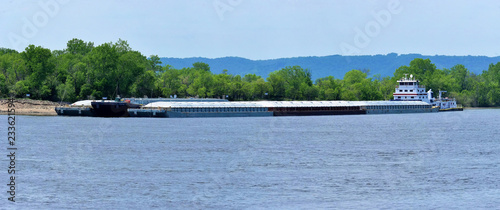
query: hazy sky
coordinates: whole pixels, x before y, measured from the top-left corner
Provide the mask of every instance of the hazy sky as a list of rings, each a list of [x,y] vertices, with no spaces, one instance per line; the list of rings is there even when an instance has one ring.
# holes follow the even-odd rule
[[[147,56],[154,54],[163,57],[212,57],[237,56],[252,59],[263,59],[304,56],[320,56],[337,54],[356,55],[386,54],[392,52],[403,54],[410,53],[419,53],[429,55],[477,55],[500,56],[500,1],[496,0],[415,0],[411,1],[399,0],[220,0],[165,0],[161,1],[145,0],[104,0],[0,0],[0,47],[11,48],[21,51],[29,44],[39,45],[53,50],[65,48],[67,41],[73,38],[94,42],[96,46],[106,42],[115,42],[120,38],[127,41],[131,47]]]

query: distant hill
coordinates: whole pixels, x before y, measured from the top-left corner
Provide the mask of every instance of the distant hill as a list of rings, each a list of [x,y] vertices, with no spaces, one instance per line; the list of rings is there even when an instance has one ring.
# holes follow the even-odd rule
[[[161,58],[163,65],[168,64],[178,69],[186,67],[191,67],[194,62],[203,62],[209,64],[213,73],[219,74],[226,68],[230,74],[235,74],[243,75],[251,73],[267,78],[268,74],[273,71],[289,66],[298,65],[305,69],[311,70],[313,81],[319,78],[330,76],[337,78],[342,79],[345,73],[353,69],[357,69],[361,70],[366,69],[370,70],[370,77],[379,73],[382,77],[387,76],[393,76],[394,71],[401,66],[405,65],[409,65],[410,61],[416,58],[430,59],[435,64],[438,69],[450,68],[458,64],[462,64],[470,71],[479,74],[484,70],[487,70],[490,64],[500,62],[500,56],[496,57],[478,56],[445,56],[439,55],[433,56],[429,56],[417,54],[405,54],[399,55],[395,53],[391,53],[387,55],[349,56],[336,55],[316,57],[303,57],[285,58],[265,60],[251,60],[239,57],[227,57],[211,59],[207,58]]]

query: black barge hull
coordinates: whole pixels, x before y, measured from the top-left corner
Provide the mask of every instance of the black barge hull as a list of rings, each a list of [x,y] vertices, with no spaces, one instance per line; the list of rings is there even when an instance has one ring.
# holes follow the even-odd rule
[[[94,112],[94,116],[99,117],[129,117],[129,115],[128,108],[139,108],[140,106],[141,105],[127,103],[125,102],[91,102]]]

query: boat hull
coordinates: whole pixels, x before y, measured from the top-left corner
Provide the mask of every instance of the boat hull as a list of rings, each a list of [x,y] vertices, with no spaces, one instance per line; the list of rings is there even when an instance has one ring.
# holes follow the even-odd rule
[[[391,109],[373,110],[367,110],[367,114],[395,114],[414,113],[427,113],[438,112],[439,110],[440,109],[436,107],[434,108],[416,109]]]
[[[463,108],[450,108],[446,109],[440,109],[439,112],[452,111],[463,111]]]
[[[90,107],[56,107],[55,110],[58,115],[63,116],[94,116],[94,113],[92,108]]]
[[[166,110],[162,109],[145,109],[129,108],[128,111],[130,117],[168,117],[167,112]]]
[[[331,110],[333,111],[275,111],[273,115],[274,116],[310,116],[329,115],[352,115],[367,114],[366,110],[353,110],[339,111],[335,111]]]
[[[167,111],[167,117],[172,118],[191,118],[220,117],[269,117],[273,116],[273,112],[185,112]]]
[[[129,114],[128,109],[131,108],[138,108],[141,106],[140,105],[123,102],[92,102],[91,104],[94,110],[94,116],[99,117],[129,117]]]

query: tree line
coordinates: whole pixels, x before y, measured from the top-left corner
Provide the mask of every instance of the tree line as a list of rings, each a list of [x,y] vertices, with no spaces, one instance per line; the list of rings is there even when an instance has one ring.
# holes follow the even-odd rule
[[[417,58],[411,61],[408,66],[402,66],[396,69],[393,77],[376,75],[371,76],[369,70],[352,70],[346,73],[342,79],[329,76],[312,81],[310,70],[293,65],[271,72],[266,79],[254,74],[232,75],[227,69],[217,74],[211,72],[208,64],[200,62],[193,63],[193,67],[176,69],[169,65],[163,65],[158,56],[154,55],[147,57],[132,49],[127,42],[121,39],[114,43],[105,43],[95,47],[93,43],[77,39],[68,40],[66,49],[53,51],[39,46],[30,45],[22,52],[0,47],[0,97],[25,97],[28,93],[30,98],[57,101],[73,101],[89,99],[99,99],[103,97],[113,98],[118,95],[122,97],[176,97],[226,98],[230,100],[390,100],[395,89],[396,81],[406,74],[413,74],[426,88],[434,91],[447,90],[448,97],[453,97],[464,106],[479,107],[500,106],[500,63],[490,64],[488,69],[477,75],[469,71],[465,66],[458,64],[449,69],[439,69],[428,59]]]

